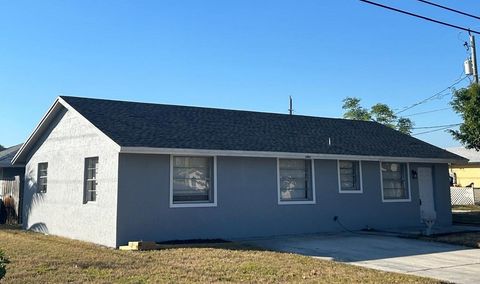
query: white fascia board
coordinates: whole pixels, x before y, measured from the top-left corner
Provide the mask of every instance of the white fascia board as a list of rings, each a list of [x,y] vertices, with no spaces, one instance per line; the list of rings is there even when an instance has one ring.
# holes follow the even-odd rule
[[[347,160],[370,161],[406,162],[417,163],[451,163],[457,160],[451,160],[453,159],[427,158],[403,157],[374,156],[352,155],[326,154],[306,153],[279,152],[259,151],[222,150],[189,149],[179,148],[164,148],[142,147],[120,147],[120,153],[143,154],[161,154],[206,155],[224,156],[247,157],[258,157],[281,158],[301,158],[334,160],[343,159]]]

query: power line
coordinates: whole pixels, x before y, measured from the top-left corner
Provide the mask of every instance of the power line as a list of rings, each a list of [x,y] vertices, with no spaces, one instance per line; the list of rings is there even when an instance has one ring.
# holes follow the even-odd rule
[[[462,123],[458,123],[454,124],[441,125],[433,126],[419,127],[415,127],[411,129],[427,129],[440,128],[457,126],[461,124]]]
[[[461,11],[451,8],[438,4],[429,1],[421,0],[417,0],[417,1],[430,5],[437,7],[453,12],[460,14],[480,20],[480,17],[474,15]]]
[[[440,111],[452,109],[452,107],[448,107],[444,108],[436,109],[433,110],[421,112],[411,114],[407,115],[403,115],[402,117],[409,117],[413,116],[426,114],[431,113],[438,112]]]
[[[480,34],[480,32],[471,29],[448,23],[431,18],[420,15],[403,10],[388,6],[374,2],[366,0],[358,0],[362,2],[363,2],[390,10],[422,19],[439,24],[453,28],[459,29],[465,31],[472,32],[470,33]]]
[[[474,36],[469,30],[470,45],[472,52],[470,61],[473,66],[473,68],[474,82],[478,84],[479,82],[478,70],[476,57],[475,40]],[[470,17],[474,18],[478,20],[480,19],[480,17],[461,11],[441,5],[429,1],[423,0],[417,0],[420,2],[437,7],[453,12]],[[468,47],[467,43],[463,44]]]
[[[438,96],[443,94],[446,91],[450,89],[454,86],[458,84],[465,79],[469,77],[468,76],[464,76],[456,81],[454,83],[442,90],[429,97],[411,105],[403,108],[403,109],[395,113],[395,115],[406,111],[412,108],[427,102]],[[364,0],[360,0],[362,1]]]
[[[412,134],[412,136],[414,136],[424,134],[435,132],[445,130],[450,129],[450,127],[447,127],[443,128],[432,130],[421,132]]]
[[[434,132],[445,130],[449,129],[449,127],[445,127],[447,128],[444,128],[433,130],[416,133],[413,133],[412,136],[420,135]]]

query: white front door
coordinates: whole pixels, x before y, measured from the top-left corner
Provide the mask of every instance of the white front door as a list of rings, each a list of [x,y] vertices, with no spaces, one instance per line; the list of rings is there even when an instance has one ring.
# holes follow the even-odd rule
[[[432,169],[428,167],[420,167],[417,169],[419,190],[420,204],[421,218],[424,219],[431,219],[431,218],[435,219],[436,211],[435,213],[435,208],[433,190]]]

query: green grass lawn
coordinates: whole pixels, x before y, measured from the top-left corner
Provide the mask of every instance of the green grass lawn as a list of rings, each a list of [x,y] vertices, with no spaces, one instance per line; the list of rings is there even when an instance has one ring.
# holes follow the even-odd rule
[[[335,262],[316,259],[299,255],[258,250],[254,248],[244,247],[234,243],[207,244],[201,245],[172,245],[156,251],[137,252],[121,251],[94,245],[89,243],[8,228],[0,227],[0,250],[4,251],[10,261],[7,265],[7,274],[1,283],[63,283],[67,282],[124,283],[140,283],[239,282],[274,283],[297,282],[360,283],[439,283],[434,280],[407,275],[383,272]]]

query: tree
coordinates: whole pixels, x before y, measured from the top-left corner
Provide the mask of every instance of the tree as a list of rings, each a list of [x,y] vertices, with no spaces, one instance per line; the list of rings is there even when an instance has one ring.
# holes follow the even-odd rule
[[[460,125],[459,130],[449,130],[455,139],[459,141],[468,149],[475,149],[476,151],[480,151],[480,86],[477,84],[472,84],[467,88],[463,88],[455,91],[451,104],[454,111],[462,117],[463,121]]]
[[[395,122],[397,118],[394,114],[394,113],[386,104],[378,103],[374,105],[371,108],[370,112],[373,119],[375,121],[388,126],[392,128],[395,128]]]
[[[343,116],[348,119],[357,120],[371,120],[371,116],[368,110],[360,106],[360,99],[352,97],[348,97],[343,100],[343,104],[342,108],[346,111]]]
[[[412,129],[414,125],[412,121],[411,120],[406,118],[401,117],[397,120],[397,124],[396,129],[401,132],[406,134],[411,135]]]
[[[397,130],[403,133],[410,135],[414,124],[410,119],[402,117],[397,117],[391,108],[387,105],[382,103],[378,103],[372,106],[369,110],[361,106],[359,98],[353,97],[347,97],[342,101],[343,103],[342,107],[345,111],[343,117],[347,119],[358,120],[371,121],[375,121]]]
[[[0,144],[0,151],[2,151],[6,149],[3,145]]]

